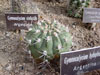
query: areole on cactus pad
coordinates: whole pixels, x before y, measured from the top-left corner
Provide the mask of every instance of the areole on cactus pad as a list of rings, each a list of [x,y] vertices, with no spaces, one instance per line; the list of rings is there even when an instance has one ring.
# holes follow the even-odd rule
[[[31,51],[32,57],[33,55],[34,59],[39,59],[43,60],[48,59],[46,60],[51,60],[55,58],[57,55],[59,58],[60,53],[69,51],[69,47],[70,48],[72,43],[71,36],[68,31],[68,28],[63,25],[62,25],[59,23],[55,21],[50,22],[52,23],[47,22],[49,21],[43,20],[41,21],[40,21],[36,24],[32,27],[34,28],[29,29],[29,32],[27,32],[26,39],[29,43],[29,48]]]

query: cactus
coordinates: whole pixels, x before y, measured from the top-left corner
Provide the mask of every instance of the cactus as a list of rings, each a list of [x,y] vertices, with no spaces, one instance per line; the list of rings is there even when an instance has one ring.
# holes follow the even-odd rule
[[[71,37],[68,31],[68,28],[63,25],[62,25],[59,23],[55,21],[50,22],[52,23],[47,22],[49,21],[43,20],[39,22],[32,27],[34,28],[29,29],[29,32],[27,32],[26,39],[29,43],[29,48],[31,51],[32,56],[36,59],[41,59],[42,61],[46,59],[47,60],[51,60],[55,58],[55,57],[59,57],[60,53],[69,51],[69,49],[71,46],[72,41],[71,43]]]
[[[68,16],[74,17],[77,18],[82,18],[83,13],[83,9],[84,7],[88,7],[90,3],[90,0],[71,0],[70,2],[70,6],[68,10]]]

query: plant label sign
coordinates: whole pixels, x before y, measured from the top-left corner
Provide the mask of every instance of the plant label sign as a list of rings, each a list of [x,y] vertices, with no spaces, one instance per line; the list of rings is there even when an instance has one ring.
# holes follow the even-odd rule
[[[83,17],[83,23],[100,23],[100,8],[84,8]]]
[[[5,14],[7,27],[8,30],[18,30],[22,29],[27,30],[36,22],[38,21],[38,14]]]
[[[61,70],[61,75],[82,75],[83,73],[98,69],[100,69],[100,46],[98,47],[91,48],[75,51],[62,53],[61,55],[61,59],[60,60],[61,65],[60,72]]]

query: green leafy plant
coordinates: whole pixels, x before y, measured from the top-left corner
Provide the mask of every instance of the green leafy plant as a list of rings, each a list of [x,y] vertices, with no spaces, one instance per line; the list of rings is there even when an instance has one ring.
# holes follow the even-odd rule
[[[53,21],[50,23],[49,21],[43,20],[34,25],[32,29],[29,29],[29,32],[27,32],[26,39],[29,43],[29,48],[31,51],[31,53],[34,58],[34,59],[38,60],[37,59],[44,61],[45,60],[51,60],[55,58],[58,58],[60,54],[60,53],[69,51],[69,47],[70,48],[72,43],[70,33],[69,35],[68,28],[63,25],[62,25],[59,23],[55,21]]]
[[[81,18],[83,13],[83,9],[84,7],[88,7],[90,3],[90,0],[71,0],[70,2],[70,6],[68,10],[68,16],[79,18]]]

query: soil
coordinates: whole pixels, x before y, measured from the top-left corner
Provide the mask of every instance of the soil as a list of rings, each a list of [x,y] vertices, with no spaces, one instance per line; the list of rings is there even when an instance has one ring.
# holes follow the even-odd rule
[[[58,68],[59,70],[58,66],[52,67],[50,69],[50,67],[44,70],[45,69],[38,69],[39,66],[35,64],[34,60],[33,59],[30,55],[29,50],[27,48],[27,44],[24,40],[20,40],[20,38],[21,34],[10,31],[7,31],[6,23],[5,18],[5,12],[11,12],[10,1],[8,0],[3,0],[1,1],[0,2],[0,75],[59,75]],[[28,10],[27,13],[37,13],[45,19],[46,19],[50,20],[55,19],[61,23],[67,26],[73,38],[73,44],[70,50],[73,51],[73,50],[77,50],[85,48],[89,48],[97,46],[100,46],[100,26],[98,23],[97,26],[92,30],[91,30],[85,27],[86,24],[83,24],[81,19],[73,18],[67,16],[66,9],[66,4],[65,2],[61,3],[55,2],[49,2],[46,0],[45,1],[44,3],[44,0],[34,0],[30,3],[30,1],[29,4],[31,4],[31,5],[27,5]],[[85,74],[86,75],[100,75],[100,70],[96,70]],[[100,0],[98,0],[94,3],[97,3],[99,8],[100,5],[98,1],[99,1]],[[23,32],[25,31],[21,31]],[[55,69],[56,67],[56,71]],[[22,34],[24,35],[23,33]]]

